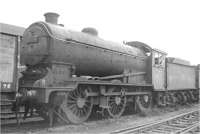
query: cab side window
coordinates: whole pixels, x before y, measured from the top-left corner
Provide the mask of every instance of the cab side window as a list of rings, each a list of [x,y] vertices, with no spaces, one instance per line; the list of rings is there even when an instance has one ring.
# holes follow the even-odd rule
[[[161,54],[163,53],[155,52],[154,55],[154,64],[155,66],[164,67],[165,61],[165,55]]]

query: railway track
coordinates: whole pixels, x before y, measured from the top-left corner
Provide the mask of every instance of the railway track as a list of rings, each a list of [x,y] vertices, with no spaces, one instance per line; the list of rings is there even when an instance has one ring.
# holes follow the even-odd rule
[[[194,110],[192,111],[166,119],[160,120],[161,121],[152,122],[138,126],[115,131],[110,134],[177,134],[196,133],[200,133],[199,128],[199,121],[200,117],[199,110]]]

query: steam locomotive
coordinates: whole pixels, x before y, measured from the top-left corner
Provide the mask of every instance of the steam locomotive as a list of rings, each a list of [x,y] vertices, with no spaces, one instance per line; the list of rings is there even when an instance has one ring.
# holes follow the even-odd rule
[[[124,112],[127,107],[135,107],[141,112],[147,112],[153,104],[161,106],[172,105],[179,103],[183,104],[198,101],[199,97],[200,77],[200,65],[194,66],[190,65],[188,61],[170,57],[166,57],[167,53],[151,47],[143,43],[135,41],[122,43],[121,44],[105,40],[98,37],[98,31],[93,28],[85,28],[80,32],[66,30],[63,25],[57,23],[59,15],[55,13],[45,13],[46,22],[35,22],[27,28],[24,33],[21,47],[20,58],[21,64],[27,67],[19,81],[19,94],[25,97],[29,96],[35,98],[36,102],[50,105],[58,115],[54,118],[61,118],[68,122],[78,124],[87,120],[96,106],[111,117],[116,118],[120,117]],[[37,109],[44,113],[42,107]]]

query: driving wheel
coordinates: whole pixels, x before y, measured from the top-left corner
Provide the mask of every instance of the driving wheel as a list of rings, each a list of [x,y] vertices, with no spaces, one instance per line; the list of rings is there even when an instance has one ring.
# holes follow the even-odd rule
[[[123,113],[125,109],[127,100],[126,96],[122,94],[123,95],[108,96],[107,99],[108,108],[107,109],[108,114],[113,118],[119,118]],[[109,91],[114,93],[115,91],[122,92],[122,90],[115,88],[111,89],[109,89],[111,90]]]
[[[65,115],[69,121],[70,122],[75,124],[79,124],[87,120],[89,117],[91,113],[93,105],[91,101],[91,97],[88,97],[86,93],[87,91],[88,93],[90,89],[87,87],[79,87],[78,89],[68,92],[65,96],[65,98],[63,102],[60,107],[62,112],[64,112]]]

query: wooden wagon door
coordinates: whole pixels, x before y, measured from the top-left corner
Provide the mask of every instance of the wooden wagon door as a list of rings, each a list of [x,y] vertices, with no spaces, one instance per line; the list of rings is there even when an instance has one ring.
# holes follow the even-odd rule
[[[15,88],[13,88],[15,83],[14,84],[15,74],[14,76],[16,69],[16,57],[18,56],[15,56],[16,51],[16,47],[17,41],[15,36],[13,36],[5,34],[0,33],[0,90],[3,91],[15,91]]]

